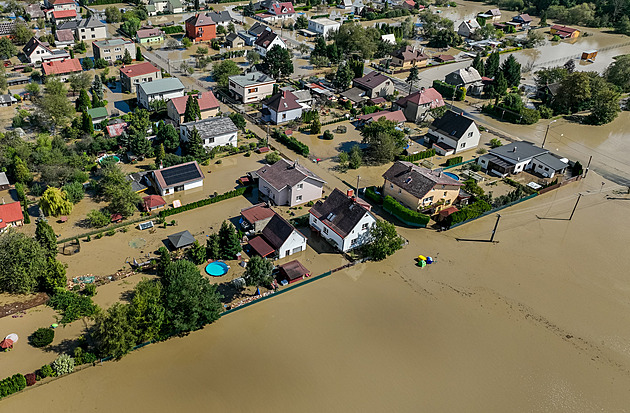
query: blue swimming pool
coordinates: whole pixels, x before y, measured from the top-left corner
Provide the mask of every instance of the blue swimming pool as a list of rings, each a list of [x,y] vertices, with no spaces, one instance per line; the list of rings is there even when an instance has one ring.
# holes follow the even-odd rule
[[[214,276],[216,277],[225,275],[228,271],[229,270],[229,266],[223,262],[217,261],[210,263],[206,266],[205,270],[210,276]]]
[[[448,172],[444,172],[444,174],[454,179],[455,180],[459,181],[460,179],[456,174]]]

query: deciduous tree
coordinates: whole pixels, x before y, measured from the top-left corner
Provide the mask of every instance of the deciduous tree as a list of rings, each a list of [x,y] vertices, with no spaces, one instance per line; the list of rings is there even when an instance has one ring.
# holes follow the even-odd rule
[[[269,287],[273,279],[272,275],[273,267],[273,263],[265,258],[255,255],[248,261],[246,269],[246,280],[248,285]]]
[[[263,70],[272,77],[276,79],[287,77],[293,73],[294,69],[290,52],[285,48],[275,44],[266,54],[263,60]]]
[[[34,292],[38,284],[39,278],[47,269],[47,261],[45,251],[37,241],[22,233],[14,232],[9,232],[4,234],[0,235],[0,260],[3,264],[0,267],[0,290],[11,293],[20,294],[24,294]]]
[[[370,228],[368,234],[368,242],[362,247],[364,255],[370,257],[374,260],[378,261],[382,260],[391,255],[398,250],[401,249],[404,241],[396,232],[395,226],[387,221],[377,220]]]
[[[67,198],[67,195],[59,188],[50,187],[43,193],[39,203],[44,213],[49,216],[53,216],[57,217],[61,215],[68,215],[71,213],[73,205]]]

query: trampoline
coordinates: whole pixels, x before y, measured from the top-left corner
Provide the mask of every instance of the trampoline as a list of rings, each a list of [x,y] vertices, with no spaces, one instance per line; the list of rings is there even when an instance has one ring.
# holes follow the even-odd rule
[[[229,266],[223,262],[217,261],[210,263],[206,266],[205,271],[211,276],[217,277],[225,275],[228,271],[229,270]]]

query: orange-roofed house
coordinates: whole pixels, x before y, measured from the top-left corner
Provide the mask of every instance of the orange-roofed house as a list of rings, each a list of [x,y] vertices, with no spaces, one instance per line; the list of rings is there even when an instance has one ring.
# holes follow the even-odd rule
[[[52,13],[52,19],[57,26],[65,22],[72,21],[77,19],[77,13],[75,9],[71,9],[69,10],[54,10]]]
[[[204,120],[208,118],[217,116],[219,111],[219,103],[212,91],[206,91],[196,95],[201,113],[201,120]],[[186,105],[190,95],[170,99],[167,103],[167,113],[169,118],[180,124],[184,122],[184,116]]]
[[[406,120],[405,116],[402,110],[395,111],[381,111],[369,114],[358,116],[358,120],[363,123],[369,123],[375,121],[377,121],[382,118],[385,118],[386,120],[394,122],[398,124],[403,124]]]
[[[581,32],[577,29],[566,26],[556,25],[552,25],[549,32],[553,35],[558,35],[561,39],[573,38],[578,38]]]
[[[421,88],[420,90],[414,93],[400,99],[395,102],[395,107],[400,108],[404,113],[407,120],[411,122],[416,122],[424,120],[429,110],[444,106],[445,104],[442,96],[438,91],[433,88]]]
[[[166,206],[166,202],[161,196],[157,195],[150,195],[143,198],[143,204],[145,212],[150,212],[155,210]]]
[[[65,82],[72,73],[82,72],[83,70],[78,58],[68,59],[57,61],[51,61],[42,63],[42,68],[44,76],[56,76],[60,81]]]
[[[144,62],[133,65],[123,65],[120,69],[120,79],[123,92],[124,91],[135,93],[136,91],[136,85],[146,82],[150,82],[155,80],[162,79],[162,71],[149,62]]]
[[[22,226],[24,219],[20,202],[13,202],[8,204],[0,204],[0,233],[4,232],[7,228],[12,227]]]
[[[197,42],[210,41],[216,38],[216,23],[209,14],[203,13],[199,13],[187,19],[185,23],[186,36],[196,43]]]

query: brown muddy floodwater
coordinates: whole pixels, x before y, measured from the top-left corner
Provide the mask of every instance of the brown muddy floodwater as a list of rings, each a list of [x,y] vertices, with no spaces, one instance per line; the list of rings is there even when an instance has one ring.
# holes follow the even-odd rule
[[[627,277],[629,232],[619,224],[627,221],[630,202],[604,199],[613,192],[598,193],[600,178],[592,173],[588,179],[503,211],[496,244],[458,240],[454,239],[487,239],[495,217],[488,217],[446,233],[400,229],[411,244],[383,263],[363,264],[232,314],[201,331],[136,351],[119,362],[106,363],[21,393],[0,402],[3,411],[122,412],[217,411],[242,412],[385,412],[562,412],[627,411],[630,398],[630,282]],[[537,220],[536,215],[551,218],[567,218],[579,191],[585,194],[573,220]],[[420,270],[412,259],[419,254],[437,256],[437,263]]]

